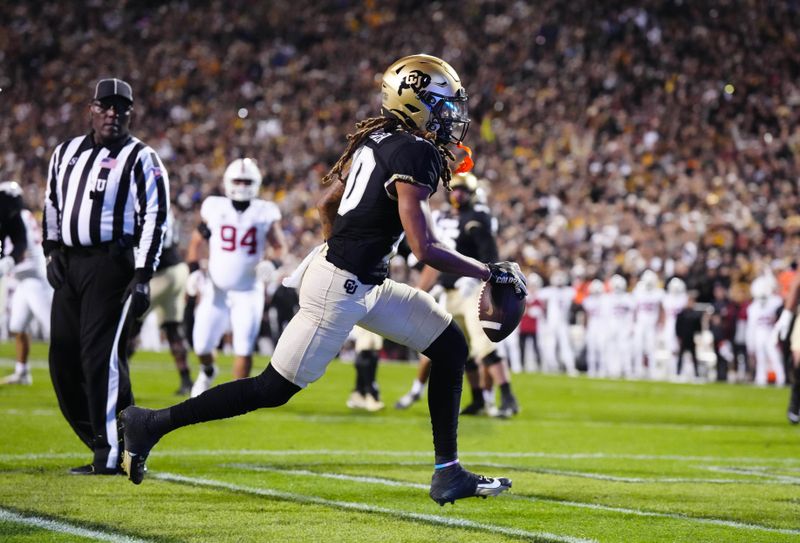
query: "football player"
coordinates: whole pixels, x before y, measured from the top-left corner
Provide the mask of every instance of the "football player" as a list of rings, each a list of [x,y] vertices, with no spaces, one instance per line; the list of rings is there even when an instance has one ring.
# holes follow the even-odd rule
[[[234,358],[234,378],[243,378],[249,376],[252,365],[252,356],[264,309],[264,292],[263,281],[275,267],[270,261],[262,261],[265,250],[265,242],[269,244],[273,258],[281,259],[286,251],[286,242],[281,226],[281,214],[276,204],[257,198],[263,177],[254,160],[249,158],[242,158],[232,161],[224,172],[223,180],[225,196],[208,196],[200,208],[201,221],[191,238],[186,258],[193,274],[200,274],[199,259],[201,246],[208,242],[208,279],[204,284],[194,317],[193,346],[202,366],[190,393],[193,398],[209,388],[218,373],[214,360],[213,350],[219,343],[230,321]]]
[[[586,351],[587,373],[590,377],[605,377],[604,353],[606,336],[605,331],[606,323],[605,306],[603,302],[605,287],[602,281],[597,278],[590,282],[587,294],[581,304],[586,316]]]
[[[755,360],[755,384],[762,386],[768,384],[768,372],[775,372],[775,385],[782,386],[785,382],[785,374],[782,355],[774,336],[773,330],[778,312],[784,305],[783,301],[774,291],[775,283],[771,282],[764,276],[758,276],[751,285],[752,303],[748,306],[747,313],[746,343],[748,351]]]
[[[27,363],[30,346],[30,339],[27,329],[33,318],[38,322],[44,337],[50,337],[50,308],[52,303],[53,291],[46,279],[45,259],[42,247],[42,234],[38,223],[33,215],[27,210],[22,208],[22,189],[15,181],[0,183],[0,210],[4,239],[10,240],[13,248],[7,252],[5,241],[3,246],[5,256],[0,259],[0,271],[2,275],[13,274],[16,280],[16,287],[11,299],[9,322],[9,330],[15,337],[17,359],[14,372],[1,380],[0,384],[13,384],[28,385],[32,384],[32,377]],[[22,227],[20,239],[20,224]]]
[[[550,284],[539,290],[539,297],[545,307],[545,316],[541,333],[542,341],[543,367],[547,367],[551,371],[557,371],[559,367],[559,360],[564,364],[567,374],[571,376],[577,375],[575,364],[575,356],[569,333],[569,315],[576,293],[574,288],[568,284],[568,274],[562,270],[554,270],[550,277]]]
[[[519,328],[519,348],[526,372],[534,372],[537,364],[542,370],[542,360],[539,345],[539,332],[544,315],[544,306],[538,296],[538,291],[543,287],[543,281],[537,273],[529,273],[527,280],[529,293],[526,298],[526,308],[521,320]],[[533,355],[528,357],[527,350],[528,343],[532,343]]]
[[[640,280],[634,289],[633,296],[635,304],[634,345],[634,374],[639,377],[655,378],[655,362],[657,347],[657,340],[659,324],[663,322],[663,308],[664,290],[660,288],[658,276],[654,271],[647,269],[642,274]]]
[[[670,355],[669,366],[667,369],[667,377],[677,376],[678,357],[679,349],[679,343],[676,331],[676,323],[677,317],[687,305],[688,296],[685,282],[678,277],[673,277],[667,284],[667,291],[663,299],[662,305],[664,313],[664,322],[662,331],[664,344]]]
[[[484,477],[465,470],[458,461],[457,432],[464,363],[468,356],[468,345],[460,329],[428,293],[387,278],[388,262],[404,233],[415,256],[424,263],[445,272],[512,286],[520,299],[526,295],[524,278],[516,265],[509,262],[486,264],[462,255],[437,240],[430,219],[429,200],[441,183],[447,191],[452,176],[447,162],[455,157],[447,146],[461,142],[468,128],[467,95],[455,70],[443,60],[427,55],[413,55],[396,61],[384,73],[382,85],[382,116],[361,121],[341,157],[322,181],[332,184],[318,204],[326,243],[304,262],[299,292],[300,309],[281,336],[269,366],[257,377],[224,383],[171,408],[152,411],[132,406],[120,415],[125,445],[123,466],[133,483],[141,483],[145,473],[145,459],[160,437],[177,428],[204,421],[226,418],[264,407],[283,405],[298,391],[320,378],[356,324],[422,353],[433,360],[428,395],[433,434],[435,464],[429,496],[440,505],[463,498],[496,495],[512,487],[509,479]],[[341,175],[348,164],[350,169],[345,181]]]
[[[607,375],[611,377],[623,376],[628,378],[633,377],[631,345],[632,341],[635,304],[631,294],[627,292],[627,280],[619,274],[614,274],[609,281],[610,292],[604,295],[604,306],[603,313],[607,319],[605,349],[603,358]]]
[[[472,401],[461,411],[461,415],[477,415],[485,412],[494,417],[506,418],[519,413],[519,406],[511,388],[510,377],[507,364],[497,351],[497,346],[491,342],[482,330],[477,310],[480,293],[480,280],[451,273],[440,273],[430,266],[426,266],[421,273],[419,288],[429,291],[435,281],[444,288],[444,305],[447,312],[451,313],[465,334],[470,346],[470,356],[466,365],[466,375],[472,391]],[[432,214],[438,238],[452,249],[483,262],[497,261],[497,246],[494,238],[497,231],[497,221],[492,217],[488,206],[477,202],[478,180],[473,174],[467,172],[454,175],[450,183],[452,190],[448,195],[450,206]],[[398,410],[406,408],[419,399],[430,370],[430,359],[422,356],[417,377],[408,393],[399,399],[395,406]],[[501,404],[498,409],[494,404],[493,383],[499,387],[501,395]],[[479,368],[484,368],[486,374],[480,375]]]

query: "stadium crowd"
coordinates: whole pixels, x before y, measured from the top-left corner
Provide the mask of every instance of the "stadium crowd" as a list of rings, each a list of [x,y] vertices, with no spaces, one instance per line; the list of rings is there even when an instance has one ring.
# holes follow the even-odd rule
[[[98,78],[117,74],[135,83],[138,93],[133,131],[153,146],[169,170],[174,207],[185,233],[194,227],[203,197],[218,193],[223,170],[231,158],[255,156],[264,174],[263,197],[279,203],[294,260],[301,258],[322,237],[314,207],[320,179],[337,157],[337,151],[355,121],[378,112],[380,71],[395,57],[423,51],[445,57],[458,69],[469,92],[472,127],[467,138],[499,224],[499,255],[545,277],[578,265],[584,277],[606,280],[616,273],[633,280],[652,268],[663,281],[679,276],[700,302],[715,303],[715,286],[736,303],[747,301],[751,280],[768,271],[778,276],[789,269],[800,248],[800,86],[800,6],[794,2],[608,2],[500,2],[485,0],[426,2],[408,0],[317,3],[303,0],[255,3],[241,1],[192,3],[183,1],[116,4],[95,0],[77,10],[69,3],[35,2],[0,4],[4,30],[0,35],[0,178],[20,181],[31,209],[42,208],[49,149],[66,136],[86,128],[86,91]],[[376,102],[364,105],[360,97],[372,95]]]

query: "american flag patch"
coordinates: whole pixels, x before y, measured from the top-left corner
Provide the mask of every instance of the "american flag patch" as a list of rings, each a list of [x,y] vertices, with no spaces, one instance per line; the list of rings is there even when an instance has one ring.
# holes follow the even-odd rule
[[[116,166],[117,162],[116,158],[106,157],[102,159],[100,163],[101,167],[106,168],[112,169]]]
[[[159,168],[153,168],[152,172],[154,177],[161,177],[162,175],[161,169]]]

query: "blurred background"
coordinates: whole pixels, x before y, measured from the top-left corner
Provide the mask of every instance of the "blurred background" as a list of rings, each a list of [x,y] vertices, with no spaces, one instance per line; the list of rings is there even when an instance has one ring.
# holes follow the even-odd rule
[[[278,202],[295,259],[322,240],[315,205],[321,178],[336,160],[356,122],[379,113],[382,70],[403,55],[424,52],[444,58],[458,71],[469,94],[472,123],[466,142],[474,150],[475,168],[498,224],[500,258],[519,262],[525,272],[540,274],[546,287],[554,271],[566,271],[577,294],[592,278],[607,282],[614,273],[625,277],[630,291],[646,269],[656,272],[661,287],[677,276],[697,298],[711,358],[719,355],[721,340],[734,345],[737,321],[745,321],[751,283],[760,276],[771,278],[771,294],[785,294],[794,272],[800,241],[798,178],[800,171],[800,3],[793,1],[516,2],[475,0],[436,2],[401,0],[376,1],[166,2],[0,2],[0,180],[16,180],[23,186],[28,207],[39,213],[44,197],[47,162],[56,143],[88,131],[88,104],[97,79],[114,76],[131,82],[136,97],[132,133],[155,148],[169,171],[173,204],[186,244],[204,196],[220,193],[222,173],[228,162],[243,155],[256,158],[264,175],[262,197]],[[579,298],[568,316],[573,327],[582,324]],[[396,271],[413,282],[413,269]]]

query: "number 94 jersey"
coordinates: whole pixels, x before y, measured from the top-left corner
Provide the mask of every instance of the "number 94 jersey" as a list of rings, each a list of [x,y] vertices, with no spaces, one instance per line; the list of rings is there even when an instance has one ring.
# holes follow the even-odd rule
[[[255,267],[261,260],[264,252],[267,233],[274,222],[280,220],[281,214],[276,204],[255,198],[244,211],[238,212],[228,197],[210,196],[204,200],[201,209],[201,218],[210,231],[208,269],[211,280],[219,289],[240,291],[254,289],[256,281]]]

